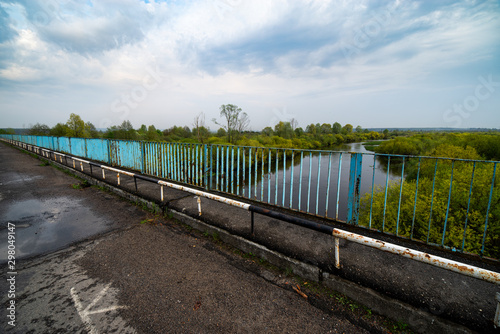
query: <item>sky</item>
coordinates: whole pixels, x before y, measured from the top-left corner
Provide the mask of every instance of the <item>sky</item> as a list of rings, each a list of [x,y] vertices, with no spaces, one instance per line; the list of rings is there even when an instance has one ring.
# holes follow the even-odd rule
[[[58,122],[65,123],[73,112],[100,129],[129,120],[135,128],[152,124],[162,130],[176,125],[192,127],[195,117],[203,112],[206,126],[213,130],[220,128],[212,120],[220,120],[220,105],[235,104],[248,114],[252,131],[295,119],[302,128],[312,123],[347,123],[365,128],[458,127],[500,128],[500,1],[443,1],[253,0],[146,1],[136,0],[0,0],[0,128],[28,128],[37,122],[53,127]]]

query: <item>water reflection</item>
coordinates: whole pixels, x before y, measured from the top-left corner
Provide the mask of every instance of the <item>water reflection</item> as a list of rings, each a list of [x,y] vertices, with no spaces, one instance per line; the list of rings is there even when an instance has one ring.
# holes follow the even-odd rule
[[[370,191],[378,185],[384,186],[392,180],[401,180],[401,166],[394,163],[390,165],[390,172],[387,174],[387,158],[370,154],[360,142],[336,147],[333,152],[327,151],[313,151],[263,149],[247,148],[239,152],[240,159],[238,164],[238,152],[227,151],[221,152],[215,169],[219,172],[219,180],[213,180],[214,188],[240,195],[260,201],[323,216],[343,220],[347,220],[347,209],[351,153],[363,153],[362,160],[360,191],[362,195]]]

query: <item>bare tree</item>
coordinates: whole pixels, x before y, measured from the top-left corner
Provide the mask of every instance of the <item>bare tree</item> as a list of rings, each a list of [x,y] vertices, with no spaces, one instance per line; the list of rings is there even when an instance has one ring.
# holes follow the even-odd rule
[[[292,129],[293,132],[297,127],[298,125],[298,121],[294,118],[293,117],[290,121],[290,125]]]
[[[235,144],[235,133],[240,133],[244,131],[248,128],[250,122],[248,116],[245,112],[242,112],[242,109],[235,105],[229,104],[220,106],[220,117],[225,118],[226,124],[219,124],[215,118],[213,120],[214,123],[224,128],[227,132],[228,142]]]
[[[250,121],[248,117],[247,113],[243,112],[237,121],[236,128],[236,129],[238,132],[240,134],[248,129]]]
[[[193,126],[196,132],[198,140],[203,144],[204,144],[205,130],[205,114],[202,112],[195,116],[195,117],[193,121]]]

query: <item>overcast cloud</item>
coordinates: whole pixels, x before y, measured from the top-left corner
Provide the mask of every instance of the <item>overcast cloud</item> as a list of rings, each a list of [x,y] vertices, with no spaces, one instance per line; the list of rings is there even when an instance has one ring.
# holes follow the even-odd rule
[[[207,127],[218,128],[209,120],[218,116],[220,104],[237,104],[249,115],[252,129],[256,130],[295,118],[303,128],[310,123],[346,123],[368,127],[475,127],[500,128],[500,6],[498,1],[410,1],[284,0],[262,1],[228,0],[172,1],[109,0],[26,0],[22,1],[0,1],[0,127],[27,127],[38,122],[53,126],[58,122],[65,122],[72,111],[101,129],[129,119],[135,127],[152,124],[162,129],[177,125],[191,125],[194,117],[201,112],[206,113]]]

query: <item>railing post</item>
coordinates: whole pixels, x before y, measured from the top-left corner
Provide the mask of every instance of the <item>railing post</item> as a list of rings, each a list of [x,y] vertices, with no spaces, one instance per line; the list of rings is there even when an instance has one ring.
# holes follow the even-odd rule
[[[88,156],[88,146],[87,148],[88,143],[87,138],[84,138],[85,148],[85,156],[88,160],[89,157]]]
[[[145,165],[146,161],[145,152],[145,145],[144,141],[140,141],[141,151],[142,157],[141,162],[142,160],[141,173],[145,174]]]
[[[111,162],[112,161],[111,156],[111,139],[106,139],[108,155],[108,164],[111,165],[112,165]]]
[[[338,270],[339,269],[341,268],[340,261],[340,239],[336,237],[334,238],[335,246],[335,266]]]
[[[358,153],[351,153],[350,173],[349,180],[348,205],[348,210],[347,223],[351,224],[356,225],[358,224],[359,212],[360,190],[361,179],[362,161],[362,154]]]
[[[208,159],[208,145],[206,144],[204,144],[204,169],[203,182],[206,190],[210,189],[209,188],[209,178],[210,172],[209,174]]]

